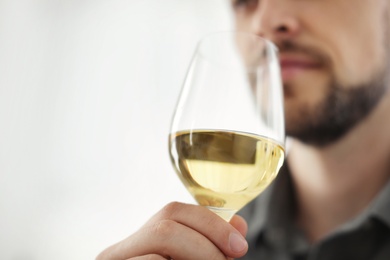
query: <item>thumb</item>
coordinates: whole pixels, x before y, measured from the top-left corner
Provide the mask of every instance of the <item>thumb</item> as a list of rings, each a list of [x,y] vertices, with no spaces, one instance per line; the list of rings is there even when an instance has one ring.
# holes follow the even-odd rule
[[[243,236],[244,237],[246,236],[248,228],[247,223],[244,218],[238,215],[234,215],[230,221],[230,224],[240,232]]]

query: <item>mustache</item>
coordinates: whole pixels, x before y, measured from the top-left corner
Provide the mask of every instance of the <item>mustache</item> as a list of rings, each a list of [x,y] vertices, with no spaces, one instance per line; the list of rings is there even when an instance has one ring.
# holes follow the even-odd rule
[[[309,57],[318,62],[322,64],[328,64],[332,63],[328,56],[321,51],[315,48],[296,43],[290,40],[282,40],[284,41],[275,42],[275,44],[279,50],[279,54],[283,55],[284,54],[302,54]]]

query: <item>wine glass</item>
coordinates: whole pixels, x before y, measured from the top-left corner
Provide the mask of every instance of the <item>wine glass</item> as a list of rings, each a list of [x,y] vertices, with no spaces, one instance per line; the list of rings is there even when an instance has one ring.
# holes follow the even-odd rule
[[[172,121],[169,139],[169,148],[171,160],[178,175],[185,186],[199,204],[207,207],[227,221],[239,210],[263,191],[274,179],[283,163],[285,146],[283,93],[276,47],[269,41],[256,35],[242,32],[219,32],[208,35],[199,41],[188,70]]]

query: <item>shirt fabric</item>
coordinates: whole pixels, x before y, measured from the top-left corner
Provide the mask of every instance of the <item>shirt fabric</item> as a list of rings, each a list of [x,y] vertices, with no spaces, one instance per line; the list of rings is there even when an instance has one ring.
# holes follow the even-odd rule
[[[305,238],[304,234],[294,225],[295,205],[294,192],[288,167],[284,165],[275,181],[256,199],[238,213],[248,221],[248,231],[247,238],[249,249],[247,255],[239,259],[252,260],[356,260],[390,260],[390,180],[365,211],[349,222],[343,225],[320,241],[311,245]]]

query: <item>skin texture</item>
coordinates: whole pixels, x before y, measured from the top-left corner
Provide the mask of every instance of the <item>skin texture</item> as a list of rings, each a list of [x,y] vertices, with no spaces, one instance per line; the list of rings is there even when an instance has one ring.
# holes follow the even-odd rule
[[[372,1],[360,0],[326,0],[322,1],[302,0],[297,1],[285,0],[269,0],[257,1],[247,0],[245,1],[233,1],[234,12],[236,19],[236,26],[238,30],[251,32],[272,40],[279,47],[282,66],[282,71],[285,95],[286,130],[287,134],[314,145],[331,143],[341,137],[366,116],[380,100],[387,88],[388,83],[385,75],[388,70],[387,61],[388,54],[386,50],[388,25],[385,11],[386,1],[376,0]]]
[[[277,44],[280,50],[285,99],[286,132],[294,138],[287,158],[296,192],[297,208],[296,223],[312,243],[316,243],[347,221],[361,213],[389,179],[390,165],[390,120],[386,119],[390,113],[390,102],[387,79],[389,54],[386,48],[389,36],[389,0],[231,0],[237,30],[250,32],[269,39]],[[244,220],[236,215],[229,224],[203,207],[176,203],[171,203],[161,210],[134,234],[103,251],[96,259],[227,259],[243,256],[247,250],[247,244],[232,239],[232,234],[245,236],[247,227]]]
[[[304,232],[307,238],[314,243],[325,237],[342,224],[355,217],[365,209],[389,179],[390,165],[388,158],[390,154],[390,124],[387,119],[390,112],[390,101],[388,92],[389,54],[387,50],[389,34],[389,0],[287,0],[239,1],[232,1],[238,30],[248,31],[272,40],[279,46],[285,97],[286,133],[294,138],[287,158],[296,192],[297,208],[296,223]]]
[[[96,259],[187,259],[225,259],[239,257],[245,254],[248,247],[244,237],[247,230],[246,222],[240,217],[236,216],[231,220],[230,224],[207,209],[199,206],[183,204],[175,202],[167,205],[147,222],[140,230],[124,240],[108,248],[99,255]]]

